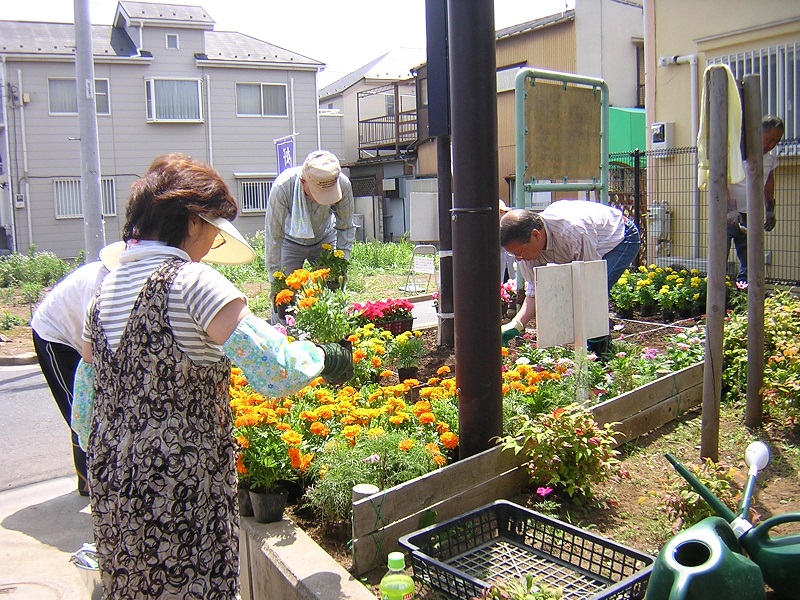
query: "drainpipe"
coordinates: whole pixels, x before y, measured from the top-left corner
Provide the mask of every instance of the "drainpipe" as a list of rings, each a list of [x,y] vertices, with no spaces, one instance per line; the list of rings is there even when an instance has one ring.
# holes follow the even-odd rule
[[[205,77],[206,90],[207,106],[206,122],[207,132],[207,142],[208,164],[214,167],[213,138],[212,120],[211,111],[210,75],[206,74]]]
[[[13,201],[13,195],[14,189],[12,172],[13,174],[9,138],[9,114],[6,102],[2,102],[1,112],[2,120],[5,126],[5,131],[3,137],[4,144],[5,170],[4,180],[6,183],[6,203],[0,203],[2,211],[2,225],[11,227],[8,235],[12,241],[12,246],[11,250],[17,251],[16,228]],[[0,55],[0,77],[4,85],[8,89],[7,67],[5,55]],[[1,98],[5,98],[5,89],[0,95]]]
[[[20,110],[21,135],[23,154],[23,176],[25,183],[25,202],[28,238],[28,246],[34,245],[31,218],[31,211],[30,204],[31,204],[28,168],[28,158],[26,136],[25,109],[25,103],[22,99],[23,95],[23,87],[22,70],[17,68],[18,86],[18,91],[20,98],[19,106]]]
[[[690,64],[690,91],[691,113],[691,131],[693,143],[696,147],[699,128],[699,104],[698,81],[698,58],[696,54],[665,57],[659,58],[659,67],[665,67],[671,65]],[[700,203],[699,188],[695,184],[693,194],[694,198],[693,207],[693,258],[699,258],[699,235]]]

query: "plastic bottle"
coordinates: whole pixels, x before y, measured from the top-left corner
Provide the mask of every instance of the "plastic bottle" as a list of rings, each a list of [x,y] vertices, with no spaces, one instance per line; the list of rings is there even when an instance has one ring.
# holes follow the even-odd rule
[[[388,555],[388,566],[389,570],[382,579],[379,585],[382,600],[413,600],[415,587],[412,577],[408,575],[404,572],[405,567],[404,556],[403,552],[393,552]]]

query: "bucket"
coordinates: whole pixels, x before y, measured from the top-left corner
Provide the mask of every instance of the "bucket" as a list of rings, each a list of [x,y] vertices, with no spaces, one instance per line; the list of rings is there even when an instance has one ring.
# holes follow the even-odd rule
[[[764,581],[759,567],[739,552],[739,546],[736,536],[727,521],[719,517],[709,517],[675,536],[663,547],[654,564],[647,589],[646,600],[684,600],[702,598],[735,598],[739,600],[761,600],[765,598]]]

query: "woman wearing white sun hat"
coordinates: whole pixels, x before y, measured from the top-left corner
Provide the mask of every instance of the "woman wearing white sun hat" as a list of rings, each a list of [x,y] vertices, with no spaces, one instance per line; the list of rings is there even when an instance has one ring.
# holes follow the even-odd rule
[[[144,177],[133,184],[122,235],[128,244],[118,269],[106,277],[88,311],[84,332],[83,359],[76,374],[74,407],[91,405],[89,425],[85,414],[72,420],[87,451],[92,517],[104,599],[138,598],[215,598],[235,600],[239,592],[236,450],[228,395],[231,359],[244,371],[250,385],[261,394],[277,397],[296,392],[318,376],[335,383],[352,376],[352,355],[347,347],[336,344],[318,346],[306,341],[289,342],[284,334],[250,313],[244,295],[220,273],[199,260],[233,263],[252,261],[254,252],[230,221],[237,216],[237,204],[219,174],[207,165],[176,153],[155,160]]]

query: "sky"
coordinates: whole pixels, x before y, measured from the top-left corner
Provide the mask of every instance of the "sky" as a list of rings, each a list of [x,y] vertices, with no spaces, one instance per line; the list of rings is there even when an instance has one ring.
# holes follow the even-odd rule
[[[213,20],[217,31],[237,31],[325,63],[327,67],[319,75],[319,84],[323,87],[395,48],[425,48],[425,0],[289,0],[283,3],[276,0],[173,0],[161,3],[202,6]],[[74,19],[74,3],[70,0],[0,0],[0,20],[46,21],[71,23]],[[495,0],[495,28],[499,29],[560,12],[575,5],[575,0]],[[88,0],[92,24],[110,24],[116,11],[117,0]],[[473,0],[452,0],[458,2],[468,2]]]

